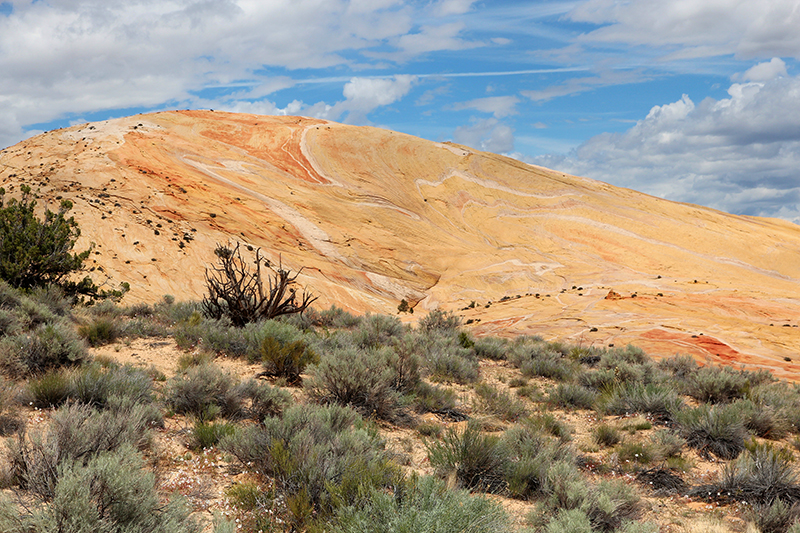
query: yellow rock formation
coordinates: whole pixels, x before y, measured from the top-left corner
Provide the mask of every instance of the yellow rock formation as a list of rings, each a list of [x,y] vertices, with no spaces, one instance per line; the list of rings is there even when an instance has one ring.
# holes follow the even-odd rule
[[[337,305],[356,312],[395,313],[400,299],[406,299],[420,316],[433,307],[457,311],[477,334],[539,334],[591,346],[637,344],[656,356],[687,352],[700,359],[767,368],[793,380],[800,376],[800,226],[780,220],[735,216],[699,206],[671,202],[588,179],[571,176],[450,143],[436,143],[394,132],[297,117],[273,117],[198,111],[155,113],[77,126],[40,135],[0,152],[0,181],[13,194],[21,183],[31,184],[52,207],[58,198],[70,198],[83,233],[80,245],[97,244],[89,263],[96,281],[114,286],[125,280],[133,287],[125,301],[153,301],[168,293],[179,299],[199,299],[204,291],[204,271],[213,261],[214,244],[239,241],[296,270],[305,267],[299,280],[320,297],[317,306]]]

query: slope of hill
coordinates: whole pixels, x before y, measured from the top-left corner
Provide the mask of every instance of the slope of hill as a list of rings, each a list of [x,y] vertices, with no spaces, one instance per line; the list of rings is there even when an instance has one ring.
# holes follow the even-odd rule
[[[419,311],[438,307],[458,311],[478,334],[541,334],[550,339],[563,338],[586,346],[635,343],[656,356],[687,352],[701,359],[769,368],[782,377],[800,379],[800,227],[784,221],[736,216],[697,206],[667,201],[592,180],[570,176],[449,143],[436,143],[394,132],[297,117],[270,117],[202,111],[182,111],[151,114],[71,127],[32,138],[0,152],[0,181],[13,194],[20,183],[30,184],[51,204],[61,197],[74,201],[73,212],[83,231],[82,244],[97,243],[90,262],[95,280],[113,285],[126,280],[133,288],[126,301],[153,301],[168,293],[179,299],[198,299],[204,292],[203,270],[212,262],[215,243],[239,241],[296,270],[305,267],[299,279],[320,297],[317,306],[337,305],[356,312],[394,312],[403,298]]]

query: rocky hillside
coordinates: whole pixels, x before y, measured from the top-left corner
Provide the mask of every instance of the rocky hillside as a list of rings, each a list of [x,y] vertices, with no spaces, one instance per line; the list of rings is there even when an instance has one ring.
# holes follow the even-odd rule
[[[298,117],[276,117],[180,110],[76,126],[39,135],[0,152],[0,182],[12,195],[23,182],[32,185],[51,206],[60,198],[70,198],[83,233],[81,244],[96,243],[90,263],[96,281],[115,286],[125,280],[133,287],[125,301],[153,301],[167,293],[179,299],[199,299],[204,292],[204,269],[213,262],[214,244],[238,241],[293,269],[304,268],[299,280],[320,297],[317,306],[337,305],[355,312],[394,312],[405,298],[418,312],[435,308],[457,311],[477,334],[539,334],[589,346],[636,344],[655,355],[689,353],[703,360],[769,368],[781,377],[800,378],[800,227],[785,221],[735,216],[698,206],[667,201],[592,180],[570,176],[450,143],[435,143],[395,132]]]

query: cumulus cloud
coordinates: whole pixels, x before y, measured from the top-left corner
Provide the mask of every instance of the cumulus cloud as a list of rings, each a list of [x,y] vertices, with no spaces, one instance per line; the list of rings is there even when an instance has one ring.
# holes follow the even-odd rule
[[[327,118],[336,121],[344,115],[346,122],[354,124],[362,124],[367,122],[367,114],[380,107],[389,105],[398,101],[408,93],[417,80],[416,76],[406,75],[397,75],[390,79],[386,78],[373,79],[369,78],[353,78],[344,86],[343,93],[345,100],[334,105],[321,118]]]
[[[464,0],[444,0],[436,4],[407,2],[402,0],[277,0],[266,2],[243,0],[86,0],[42,2],[12,1],[13,8],[0,14],[0,105],[12,117],[0,131],[0,146],[17,141],[27,125],[51,121],[59,117],[107,110],[194,104],[204,89],[248,83],[249,87],[215,105],[246,106],[235,102],[264,98],[273,91],[293,85],[287,76],[270,75],[271,70],[319,69],[340,66],[362,66],[373,61],[367,52],[382,49],[400,52],[405,60],[436,49],[457,49],[468,45],[459,37],[464,27],[445,16],[468,10],[471,3]],[[343,109],[358,118],[365,101],[354,95]]]
[[[779,58],[773,58],[768,62],[760,63],[752,67],[742,74],[733,76],[733,81],[743,80],[745,81],[760,82],[768,81],[778,77],[788,75],[785,62]]]
[[[469,146],[477,149],[497,153],[508,153],[513,151],[514,147],[514,132],[512,128],[506,125],[501,123],[494,118],[473,121],[471,125],[458,127],[454,132],[453,138],[455,142]]]
[[[731,0],[667,2],[662,0],[632,0],[624,2],[605,0],[590,0],[581,3],[566,15],[571,21],[595,24],[601,27],[582,36],[583,42],[618,43],[666,48],[673,50],[667,57],[672,59],[706,57],[734,54],[739,58],[748,59],[774,56],[800,58],[800,12],[796,0],[771,0],[767,2],[755,2],[751,0]]]
[[[536,158],[530,162],[639,190],[669,199],[707,205],[738,214],[785,217],[800,222],[800,182],[797,170],[800,166],[800,125],[795,117],[800,116],[800,77],[779,77],[761,82],[734,83],[728,89],[729,98],[718,100],[707,98],[696,104],[687,94],[675,102],[653,107],[646,117],[624,133],[597,135],[566,156],[548,156]]]
[[[406,96],[418,79],[411,75],[397,75],[391,78],[364,78],[354,77],[343,86],[343,94],[345,99],[332,105],[322,102],[310,105],[298,100],[293,101],[283,108],[268,100],[251,101],[247,100],[230,100],[216,107],[222,110],[236,112],[272,115],[301,115],[330,120],[341,120],[353,124],[368,124],[367,115],[381,107],[391,105]]]

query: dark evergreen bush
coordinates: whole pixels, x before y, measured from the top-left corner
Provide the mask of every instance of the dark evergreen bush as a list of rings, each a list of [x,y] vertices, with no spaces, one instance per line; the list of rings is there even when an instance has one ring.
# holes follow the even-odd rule
[[[87,278],[80,283],[69,282],[68,277],[73,273],[81,270],[83,263],[90,253],[92,248],[76,254],[70,252],[81,233],[74,217],[66,218],[66,214],[72,207],[70,200],[63,200],[57,213],[46,209],[44,213],[44,219],[40,220],[35,213],[36,202],[29,186],[23,185],[21,199],[12,198],[5,202],[5,189],[0,188],[0,278],[17,288],[29,289],[53,284],[62,285],[71,289],[89,289],[94,286]]]

